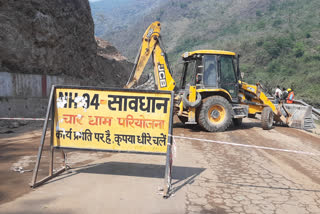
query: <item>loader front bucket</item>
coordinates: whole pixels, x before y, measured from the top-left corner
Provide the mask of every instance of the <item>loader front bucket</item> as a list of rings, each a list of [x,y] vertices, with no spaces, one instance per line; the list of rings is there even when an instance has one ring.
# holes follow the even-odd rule
[[[289,127],[307,130],[315,128],[314,127],[312,113],[312,107],[310,106],[305,106],[297,104],[283,104],[283,108],[281,108],[281,111],[282,115],[286,117],[287,119],[286,123]],[[288,113],[289,111],[290,116],[285,112],[285,108]]]

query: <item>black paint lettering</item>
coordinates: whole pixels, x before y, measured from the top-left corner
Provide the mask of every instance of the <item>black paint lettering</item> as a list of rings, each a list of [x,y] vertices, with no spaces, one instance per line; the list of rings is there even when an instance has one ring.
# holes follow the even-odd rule
[[[69,93],[69,98],[68,103],[68,105],[69,103],[68,108],[72,108],[72,104],[74,104],[74,108],[77,108],[77,103],[75,103],[73,97],[72,92]],[[78,93],[75,93],[75,97],[74,98],[78,96]]]
[[[94,94],[94,95],[91,101],[90,105],[91,105],[95,106],[95,110],[98,110],[99,104],[100,106],[99,99],[99,95],[98,94]]]
[[[86,94],[83,94],[83,96],[86,102],[86,108],[88,109],[90,105],[90,95],[88,93],[84,93]]]

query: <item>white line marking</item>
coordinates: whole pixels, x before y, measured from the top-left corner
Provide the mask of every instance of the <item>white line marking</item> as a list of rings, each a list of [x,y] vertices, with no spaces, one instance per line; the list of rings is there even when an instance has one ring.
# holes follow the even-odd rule
[[[180,136],[176,136],[172,135],[173,138],[193,140],[199,141],[210,142],[220,144],[230,145],[235,146],[245,147],[250,148],[261,149],[277,151],[294,153],[299,154],[301,154],[313,156],[320,156],[320,154],[313,153],[309,152],[300,151],[285,149],[275,148],[269,147],[259,146],[244,144],[240,144],[236,143],[219,141],[203,139],[186,137]]]

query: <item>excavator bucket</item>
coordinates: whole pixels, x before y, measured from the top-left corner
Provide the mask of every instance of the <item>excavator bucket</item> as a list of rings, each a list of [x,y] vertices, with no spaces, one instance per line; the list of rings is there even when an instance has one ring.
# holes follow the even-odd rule
[[[314,127],[312,115],[312,107],[310,106],[306,106],[295,104],[284,104],[285,108],[286,108],[291,112],[292,116],[290,121],[289,122],[289,127],[308,130],[309,129],[313,129]]]
[[[312,113],[312,108],[311,106],[307,106],[296,104],[279,104],[281,105],[276,105],[279,110],[280,107],[281,117],[277,118],[279,123],[279,119],[284,123],[288,125],[289,127],[307,130],[313,129],[314,127]],[[280,118],[286,118],[285,121],[282,119]]]

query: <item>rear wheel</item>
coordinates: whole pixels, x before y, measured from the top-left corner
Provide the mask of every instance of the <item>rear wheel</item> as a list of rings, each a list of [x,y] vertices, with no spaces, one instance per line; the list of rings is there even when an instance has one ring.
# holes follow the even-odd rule
[[[203,104],[200,108],[199,116],[198,120],[201,127],[207,131],[212,132],[224,131],[225,130],[229,127],[232,121],[232,107],[228,100],[223,97],[219,96],[212,96],[203,100]]]
[[[272,128],[273,122],[273,112],[271,108],[270,107],[267,107],[263,108],[261,116],[261,124],[263,129],[266,130],[270,130]]]

